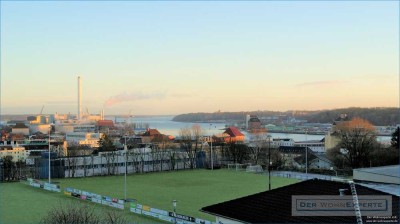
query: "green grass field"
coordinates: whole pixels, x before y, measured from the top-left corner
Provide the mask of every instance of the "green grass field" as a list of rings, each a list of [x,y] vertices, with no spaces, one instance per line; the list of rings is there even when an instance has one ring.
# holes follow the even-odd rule
[[[267,190],[268,182],[267,176],[226,170],[188,170],[184,171],[127,175],[127,197],[136,199],[138,203],[165,210],[172,211],[172,200],[177,200],[177,211],[178,213],[209,220],[215,222],[215,218],[199,211],[202,207]],[[2,183],[0,186],[0,223],[38,223],[43,215],[54,205],[64,200],[72,200],[78,203],[87,203],[71,197],[66,196],[61,193],[54,193],[39,189],[20,183]],[[58,179],[53,181],[59,182],[63,190],[66,187],[71,187],[91,192],[116,198],[124,198],[124,176],[108,176],[106,177],[96,177],[68,179]],[[126,205],[125,214],[132,223],[155,223],[155,220],[137,216],[132,213],[128,212],[128,205]],[[277,177],[271,177],[272,189],[297,182],[297,180]],[[107,206],[95,205],[102,208]]]

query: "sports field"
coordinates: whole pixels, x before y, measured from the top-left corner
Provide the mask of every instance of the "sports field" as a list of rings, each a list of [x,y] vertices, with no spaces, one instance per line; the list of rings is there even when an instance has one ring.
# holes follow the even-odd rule
[[[267,176],[263,175],[245,173],[221,169],[223,170],[191,170],[171,172],[139,174],[128,175],[127,180],[127,197],[136,199],[138,203],[165,210],[172,211],[172,200],[177,200],[177,213],[209,220],[215,221],[214,217],[206,214],[199,211],[202,207],[267,190],[268,182]],[[50,192],[19,183],[2,183],[0,186],[0,223],[38,223],[47,210],[53,206],[65,200],[72,200],[78,203],[87,203],[71,197],[66,196],[61,193],[56,193]],[[124,176],[109,176],[105,177],[96,177],[68,179],[56,179],[55,181],[60,183],[62,190],[66,187],[70,187],[116,198],[124,198]],[[129,212],[127,204],[124,213],[132,223],[155,223],[155,220],[137,216]],[[271,181],[272,189],[297,182],[297,180],[277,177],[272,177]],[[95,205],[102,208],[107,206]]]

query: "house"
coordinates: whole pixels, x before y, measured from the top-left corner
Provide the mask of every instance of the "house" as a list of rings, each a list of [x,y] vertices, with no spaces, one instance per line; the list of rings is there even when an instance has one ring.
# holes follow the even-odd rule
[[[223,134],[227,134],[225,138],[224,137],[224,141],[225,143],[238,142],[244,142],[245,137],[244,134],[239,131],[239,129],[233,126],[229,127],[228,127]],[[228,135],[230,136],[227,136]]]
[[[325,138],[324,138],[320,140],[316,140],[300,141],[294,142],[294,146],[308,147],[309,148],[314,152],[320,153],[324,153],[326,152],[325,147]]]
[[[273,139],[272,140],[271,147],[275,148],[279,148],[281,146],[294,146],[294,140],[289,138],[275,138]]]
[[[208,206],[202,208],[201,211],[216,217],[216,223],[222,224],[255,223],[357,223],[354,207],[352,205],[352,192],[350,183],[313,179],[305,181],[267,191],[220,203]],[[363,198],[370,198],[362,200],[373,200],[370,196],[377,196],[384,201],[380,205],[385,206],[379,211],[367,211],[368,203],[361,204],[360,210],[364,223],[378,221],[371,213],[377,216],[385,216],[393,222],[398,223],[399,211],[399,196],[394,195],[366,187],[358,184],[354,184],[359,200]],[[318,203],[318,208],[314,209],[314,204],[299,204],[297,199],[302,198],[303,201],[311,198],[320,197],[323,201],[328,203],[335,200],[347,201],[349,204],[340,204],[336,205],[339,209],[322,208],[322,203]],[[342,216],[345,211],[347,216]],[[308,211],[313,213],[305,213]]]
[[[342,123],[345,122],[349,121],[347,114],[342,114],[333,122],[331,130],[325,136],[325,149],[328,150],[332,149],[337,146],[340,142],[340,138],[339,138],[337,130],[337,126]]]
[[[171,141],[173,139],[172,136],[168,136],[160,133],[157,129],[152,129],[148,128],[146,132],[141,135],[142,141],[142,143],[146,143],[157,142]]]
[[[311,151],[310,149],[307,154],[307,159],[308,167],[309,169],[313,168],[318,169],[329,169],[334,166],[333,162],[330,161],[326,156],[326,154],[318,153],[313,153],[312,149]],[[305,154],[302,155],[295,158],[294,157],[295,165],[299,168],[305,168],[306,161]]]
[[[259,118],[257,116],[253,115],[251,116],[250,117],[250,118],[248,122],[249,122],[249,127],[250,131],[252,129],[261,129],[261,122]]]
[[[11,156],[13,162],[21,161],[25,162],[26,158],[29,156],[29,152],[25,150],[25,147],[24,147],[16,145],[15,146],[9,147],[0,147],[0,158],[3,158],[7,156]]]
[[[114,128],[114,122],[111,120],[98,120],[96,124],[98,131],[102,132],[107,133],[112,129]]]
[[[83,146],[88,146],[94,148],[98,148],[99,146],[99,142],[103,135],[102,133],[84,132],[69,132],[71,133],[66,133],[65,137],[67,142],[80,145]]]
[[[25,136],[28,136],[29,134],[29,127],[27,126],[23,123],[17,123],[16,125],[12,127],[12,134],[21,134]]]
[[[282,158],[284,162],[284,166],[287,167],[299,167],[298,162],[295,161],[295,158],[297,158],[305,154],[306,148],[307,147],[303,147],[285,146],[280,146],[278,149],[281,154]],[[312,150],[308,149],[308,153],[312,152],[310,151]]]
[[[261,126],[261,122],[259,118],[257,116],[253,115],[249,117],[248,124],[248,131],[252,133],[261,133],[266,132],[266,129]]]

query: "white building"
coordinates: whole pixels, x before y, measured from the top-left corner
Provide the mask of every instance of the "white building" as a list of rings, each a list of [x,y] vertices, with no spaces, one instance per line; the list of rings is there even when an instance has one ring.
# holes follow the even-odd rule
[[[325,145],[325,141],[323,140],[311,140],[307,141],[302,141],[294,142],[294,146],[301,147],[307,147],[313,151],[314,152],[320,153],[324,153],[326,152]]]
[[[18,134],[29,135],[29,126],[28,128],[25,124],[21,123],[17,123],[16,125],[12,127],[12,133],[14,134]]]
[[[73,127],[73,132],[95,132],[95,128],[96,128],[94,124],[80,124]]]
[[[44,134],[48,134],[50,126],[50,124],[30,124],[29,127],[30,133],[34,134],[35,133],[40,132]]]
[[[278,148],[281,146],[294,146],[294,140],[289,138],[276,138],[272,139],[271,147]]]
[[[94,148],[98,148],[99,147],[99,143],[98,143],[100,139],[103,135],[102,133],[84,132],[71,132],[66,134],[66,140],[68,143],[72,143],[80,145],[84,145],[89,146]]]
[[[29,152],[24,149],[26,148],[17,145],[11,148],[1,148],[0,153],[0,157],[3,158],[7,156],[11,156],[13,157],[12,161],[15,162],[22,160],[21,161],[25,162],[26,158],[29,156]]]
[[[78,177],[95,176],[113,174],[125,174],[125,158],[127,158],[126,163],[126,167],[127,173],[132,173],[153,172],[170,170],[189,169],[187,153],[174,151],[165,151],[149,152],[149,149],[144,148],[143,149],[129,150],[126,156],[124,151],[100,152],[99,155],[93,155],[77,157],[63,158],[65,162],[65,177]],[[171,158],[174,158],[172,163]]]

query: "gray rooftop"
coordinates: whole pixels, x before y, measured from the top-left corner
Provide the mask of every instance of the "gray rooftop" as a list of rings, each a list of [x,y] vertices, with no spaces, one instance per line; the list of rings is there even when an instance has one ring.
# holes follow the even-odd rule
[[[375,174],[400,178],[400,165],[394,165],[390,166],[386,166],[376,167],[366,168],[354,169],[360,172]]]

